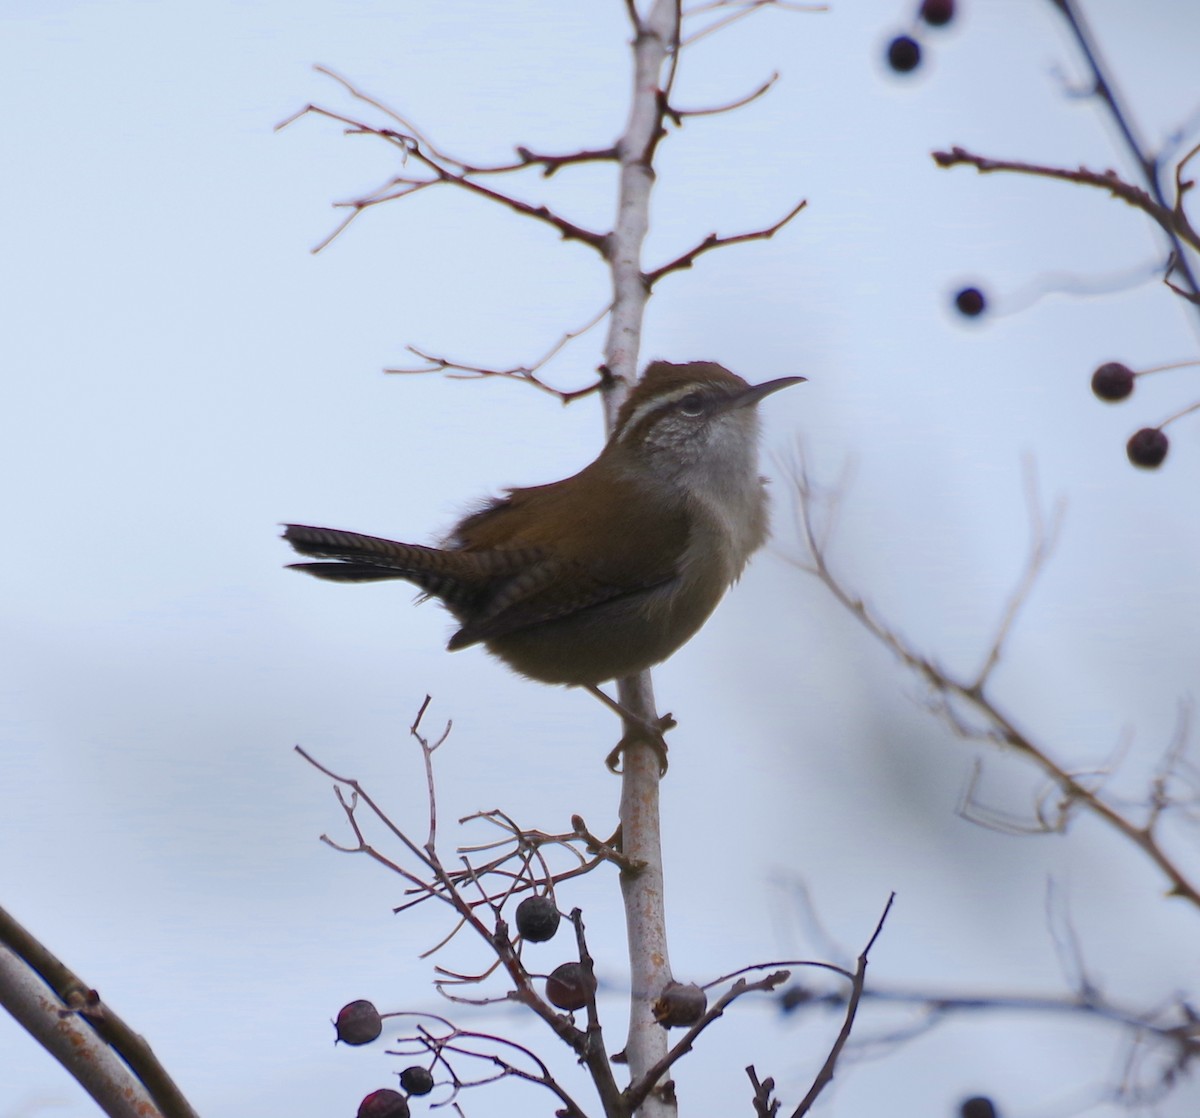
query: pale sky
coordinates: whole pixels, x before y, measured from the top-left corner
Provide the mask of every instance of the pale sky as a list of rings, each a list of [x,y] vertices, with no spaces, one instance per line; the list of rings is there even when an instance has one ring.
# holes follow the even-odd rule
[[[612,829],[619,785],[602,767],[617,727],[591,697],[518,679],[477,649],[446,655],[450,619],[400,586],[328,586],[288,573],[277,524],[292,519],[428,543],[487,492],[565,477],[600,450],[600,412],[513,384],[383,376],[411,344],[484,365],[527,363],[604,306],[608,277],[593,253],[496,207],[445,189],[373,210],[315,258],[344,201],[396,174],[393,149],[311,117],[276,135],[272,126],[309,102],[359,111],[314,62],[346,75],[466,159],[502,160],[516,144],[560,152],[611,143],[627,113],[628,35],[621,2],[174,3],[9,0],[0,11],[0,83],[8,116],[0,191],[5,285],[3,456],[3,661],[0,667],[0,900],[146,1036],[201,1114],[347,1114],[404,1066],[382,1050],[333,1048],[330,1018],[347,1000],[450,1013],[429,985],[431,965],[474,966],[485,950],[465,941],[432,962],[416,958],[447,931],[441,912],[392,915],[402,883],[317,841],[345,830],[327,781],[292,754],[294,743],[367,784],[399,822],[423,834],[423,776],[406,728],[427,693],[432,725],[454,720],[438,765],[445,849],[486,836],[452,829],[456,817],[499,806],[527,826],[563,831],[576,811],[600,834]],[[1138,803],[1200,669],[1200,524],[1195,515],[1200,417],[1178,423],[1162,470],[1132,470],[1124,439],[1197,399],[1195,370],[1152,377],[1122,406],[1101,405],[1087,390],[1092,368],[1113,358],[1140,368],[1196,355],[1196,319],[1155,280],[1104,296],[1024,296],[1044,285],[1084,287],[1161,261],[1160,239],[1141,215],[1094,190],[934,167],[928,152],[957,143],[989,155],[1100,169],[1130,166],[1096,102],[1066,95],[1083,71],[1047,0],[963,0],[959,23],[927,37],[927,66],[901,81],[879,61],[910,6],[899,0],[835,0],[827,14],[765,13],[684,53],[676,101],[695,108],[736,99],[779,70],[778,88],[739,114],[690,120],[661,146],[647,262],[653,268],[704,237],[768,225],[804,197],[809,207],[772,241],[715,252],[659,286],[648,310],[643,358],[718,360],[753,381],[803,373],[810,382],[763,405],[776,535],[699,636],[655,673],[660,704],[679,718],[663,800],[673,964],[678,978],[702,982],[753,961],[829,954],[801,918],[794,882],[805,882],[829,935],[853,956],[894,889],[898,902],[873,955],[872,978],[895,986],[1056,994],[1066,989],[1044,908],[1048,878],[1065,898],[1093,975],[1115,1001],[1146,1009],[1195,984],[1197,915],[1168,900],[1152,866],[1088,820],[1053,838],[1000,834],[956,814],[975,761],[983,761],[982,802],[1026,820],[1043,785],[1021,761],[954,740],[922,707],[922,691],[810,577],[798,572],[789,466],[799,447],[826,484],[849,474],[831,554],[847,581],[918,647],[963,674],[979,664],[1029,546],[1023,463],[1034,463],[1042,502],[1067,501],[1060,546],[1014,627],[995,697],[1068,766],[1096,770],[1129,742],[1115,784]],[[948,1118],[965,1095],[992,1093],[1007,1117],[1120,1112],[1092,1101],[1120,1079],[1125,1037],[1102,1024],[998,1016],[952,1024],[875,1059],[844,1063],[821,1114]],[[780,1016],[765,999],[737,1006],[675,1071],[684,1115],[750,1113],[746,1063],[776,1078],[789,1111],[807,1088],[839,1026],[834,1015]],[[1174,0],[1084,2],[1145,134],[1155,147],[1195,114],[1199,10]],[[95,1113],[73,1083],[8,1020],[0,1021],[0,1116]],[[615,879],[597,874],[562,891],[587,917],[611,1047],[624,1037],[624,941]],[[602,167],[510,184],[597,229],[612,221],[612,171]],[[550,1097],[507,1085],[463,1097],[468,1115],[552,1114]],[[475,1026],[539,1046],[591,1100],[551,1036],[513,1011],[476,1015]],[[545,375],[563,388],[587,384],[600,357],[599,330],[564,350]],[[948,308],[964,281],[987,288],[999,313],[967,324]],[[1194,1115],[1200,1090],[1182,1086],[1155,1113]],[[858,1037],[879,1036],[901,1018],[863,1013]],[[570,949],[557,939],[534,956],[549,971]]]

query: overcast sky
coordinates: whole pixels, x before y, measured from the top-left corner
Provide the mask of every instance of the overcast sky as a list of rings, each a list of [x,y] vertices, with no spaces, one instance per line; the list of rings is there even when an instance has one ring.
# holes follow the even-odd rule
[[[418,123],[444,148],[477,161],[610,144],[628,111],[628,31],[621,2],[175,2],[8,0],[0,9],[0,82],[6,110],[3,216],[3,646],[0,652],[0,899],[147,1037],[202,1114],[347,1114],[402,1066],[376,1050],[333,1049],[329,1020],[344,1001],[444,1011],[418,955],[447,931],[441,912],[392,916],[402,883],[317,841],[344,826],[327,781],[292,754],[295,743],[369,786],[398,821],[422,834],[422,772],[405,730],[427,693],[430,724],[455,723],[438,765],[447,852],[457,816],[500,806],[527,826],[561,831],[578,811],[598,834],[612,829],[619,784],[602,767],[617,727],[589,696],[521,681],[477,649],[445,655],[449,618],[400,586],[337,587],[287,574],[277,523],[297,519],[427,543],[488,491],[565,477],[595,456],[604,436],[595,400],[570,406],[517,384],[386,377],[410,343],[481,365],[528,363],[604,306],[609,277],[593,253],[505,210],[445,189],[373,210],[315,257],[345,201],[395,175],[394,150],[311,116],[276,135],[272,126],[309,102],[361,112],[313,63],[328,65]],[[769,225],[803,197],[809,207],[771,241],[727,249],[660,283],[648,310],[643,357],[716,359],[753,381],[802,373],[810,382],[763,404],[776,536],[699,636],[655,674],[660,704],[678,717],[664,799],[673,967],[700,982],[752,961],[831,953],[802,918],[795,883],[805,882],[829,935],[853,956],[895,889],[898,903],[871,960],[878,982],[943,989],[1063,992],[1045,900],[1048,878],[1068,905],[1095,978],[1116,1001],[1147,1008],[1196,983],[1196,921],[1145,861],[1084,819],[1062,837],[1023,837],[983,828],[955,813],[977,758],[987,807],[1026,821],[1042,786],[1021,762],[954,741],[921,707],[922,690],[799,570],[788,468],[800,449],[826,484],[849,475],[830,552],[845,579],[916,645],[963,674],[978,666],[1029,547],[1025,463],[1035,465],[1041,502],[1067,501],[1060,546],[1021,614],[995,681],[997,698],[1068,766],[1093,771],[1129,742],[1116,785],[1136,804],[1198,677],[1200,418],[1181,421],[1162,471],[1133,471],[1124,439],[1198,398],[1194,370],[1152,377],[1123,406],[1102,406],[1087,389],[1091,368],[1113,358],[1141,367],[1195,356],[1195,318],[1152,277],[1164,250],[1146,219],[1096,190],[934,167],[928,152],[957,143],[991,155],[1132,172],[1096,102],[1069,95],[1083,72],[1051,2],[964,0],[961,21],[927,37],[926,66],[901,80],[880,64],[885,43],[908,19],[904,0],[836,0],[825,14],[765,13],[686,51],[676,101],[697,108],[741,97],[778,69],[778,88],[739,114],[691,119],[661,146],[647,262],[652,268],[705,237]],[[966,1094],[993,1093],[1007,1118],[1075,1113],[1120,1080],[1124,1037],[1104,1025],[1000,1016],[944,1028],[876,1060],[846,1063],[822,1107],[831,1116],[947,1117]],[[676,1071],[684,1114],[749,1113],[748,1062],[796,1105],[837,1032],[834,1016],[781,1017],[766,1000],[732,1011]],[[1175,0],[1086,0],[1105,50],[1153,147],[1195,115],[1199,9]],[[91,1104],[20,1031],[0,1021],[0,1115],[89,1115]],[[624,947],[615,879],[598,874],[562,892],[588,919],[611,1047],[623,1037]],[[601,166],[510,185],[597,230],[612,222],[613,172]],[[564,389],[588,384],[601,357],[598,330],[567,348],[544,374]],[[505,1087],[461,1100],[472,1115],[552,1113],[550,1097]],[[546,1030],[495,1009],[472,1020],[553,1053]],[[949,306],[963,282],[984,286],[997,313],[967,324]],[[1157,1112],[1195,1114],[1200,1092],[1185,1084]],[[484,951],[463,941],[441,963],[476,966]],[[556,940],[533,956],[548,971],[569,951]],[[864,1014],[863,1038],[896,1022]],[[1091,298],[1049,289],[1122,288]]]

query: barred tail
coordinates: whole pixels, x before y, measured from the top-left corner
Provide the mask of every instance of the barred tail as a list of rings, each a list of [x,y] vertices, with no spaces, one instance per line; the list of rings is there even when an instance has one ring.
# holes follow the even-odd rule
[[[428,595],[439,598],[451,607],[468,607],[475,604],[497,577],[520,569],[533,553],[521,551],[473,553],[409,544],[342,530],[287,523],[283,536],[299,554],[324,561],[291,564],[292,568],[326,580],[346,582],[364,582],[399,579],[413,583]]]

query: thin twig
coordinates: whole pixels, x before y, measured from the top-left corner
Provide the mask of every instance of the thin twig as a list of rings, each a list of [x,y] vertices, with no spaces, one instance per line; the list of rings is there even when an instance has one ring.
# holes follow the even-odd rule
[[[732,9],[729,13],[681,39],[680,48],[692,45],[709,35],[723,30],[744,18],[768,9],[812,13],[828,11],[828,5],[823,3],[799,3],[792,0],[716,0],[710,3],[702,3],[683,12],[684,20],[715,11]]]
[[[1027,600],[1036,582],[1055,547],[1065,514],[1065,502],[1060,499],[1055,502],[1048,525],[1043,522],[1035,468],[1031,459],[1026,459],[1025,466],[1026,500],[1032,527],[1032,541],[1025,568],[1006,605],[985,659],[971,686],[976,691],[982,690],[999,660],[1015,619]]]
[[[537,374],[571,342],[591,330],[606,318],[611,308],[606,305],[583,325],[560,336],[542,356],[529,365],[521,365],[504,368],[492,368],[462,363],[443,356],[432,354],[411,344],[404,347],[427,364],[422,367],[391,367],[383,369],[387,374],[416,375],[444,372],[452,379],[476,379],[491,377],[521,381],[556,397],[565,404],[592,394],[602,387],[605,382],[603,374],[596,382],[581,389],[571,390],[560,390],[542,380]]]
[[[687,109],[671,106],[670,115],[677,122],[686,118],[723,114],[743,107],[764,96],[780,78],[780,73],[776,71],[758,87],[750,93],[734,100],[721,105],[700,109]]]
[[[1170,235],[1178,235],[1194,247],[1200,250],[1200,239],[1185,219],[1181,223],[1179,212],[1159,202],[1146,190],[1122,179],[1115,170],[1096,172],[1083,167],[1074,169],[1050,166],[1017,160],[997,159],[976,154],[957,146],[947,151],[935,151],[931,156],[940,167],[947,168],[962,165],[974,166],[981,174],[1000,172],[1017,173],[1058,180],[1102,189],[1149,216]]]
[[[1140,137],[1132,116],[1102,58],[1086,20],[1074,0],[1051,0],[1052,4],[1062,13],[1092,74],[1094,92],[1105,104],[1158,207],[1170,209],[1159,177],[1160,165],[1159,159],[1151,155]],[[1180,241],[1184,231],[1177,226],[1162,225],[1171,246],[1186,293],[1200,303],[1200,289]],[[1194,238],[1189,243],[1196,245]]]
[[[724,236],[713,233],[675,259],[653,271],[645,274],[644,281],[648,288],[652,288],[661,278],[673,272],[691,268],[698,257],[711,250],[736,244],[769,239],[799,214],[807,205],[807,200],[802,200],[774,224],[764,228],[739,234]]]
[[[691,1050],[697,1037],[715,1021],[721,1017],[730,1004],[749,993],[773,991],[790,977],[790,972],[782,969],[752,983],[739,978],[731,988],[711,1005],[696,1024],[691,1026],[678,1041],[635,1082],[631,1084],[623,1095],[630,1114],[635,1113],[663,1075],[684,1055]]]
[[[872,935],[859,955],[845,1014],[842,1026],[826,1059],[804,1098],[792,1114],[792,1118],[800,1118],[809,1112],[818,1097],[833,1079],[837,1062],[850,1036],[864,989],[869,954],[880,934],[896,897],[894,891],[889,897]]]
[[[1053,781],[1061,795],[1060,814],[1065,828],[1065,812],[1080,805],[1141,850],[1169,880],[1171,895],[1179,896],[1200,909],[1200,889],[1163,848],[1149,825],[1136,823],[1082,782],[1079,777],[1057,761],[996,704],[976,682],[957,679],[929,657],[921,653],[882,620],[832,572],[814,520],[814,492],[810,481],[800,466],[794,479],[797,489],[800,528],[813,563],[795,565],[819,577],[836,599],[876,638],[927,683],[935,695],[946,701],[937,709],[959,733],[965,732],[963,724],[955,719],[950,700],[962,700],[986,721],[986,733],[973,736],[1012,748],[1029,759]]]
[[[514,172],[539,163],[555,169],[567,163],[612,157],[610,152],[583,151],[561,156],[538,157],[527,151],[516,163],[491,166],[476,165],[449,155],[434,145],[404,117],[378,99],[361,91],[347,79],[324,67],[317,66],[318,71],[338,82],[353,97],[382,113],[398,125],[399,129],[374,125],[324,108],[311,103],[275,126],[277,131],[287,127],[309,113],[341,122],[350,134],[373,135],[400,149],[404,159],[412,159],[428,172],[429,178],[396,176],[380,189],[356,199],[336,204],[351,211],[338,227],[312,250],[318,253],[344,231],[354,219],[370,207],[409,196],[417,191],[440,184],[451,185],[475,194],[556,229],[565,240],[574,240],[586,244],[605,257],[608,251],[607,236],[580,226],[544,205],[536,205],[478,182],[476,178]]]

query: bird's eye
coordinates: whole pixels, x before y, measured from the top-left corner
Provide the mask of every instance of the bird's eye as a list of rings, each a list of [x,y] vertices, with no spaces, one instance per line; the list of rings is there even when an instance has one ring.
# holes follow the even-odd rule
[[[686,395],[679,400],[678,407],[682,414],[692,417],[698,416],[704,411],[704,401],[701,394],[693,392]]]

